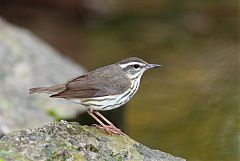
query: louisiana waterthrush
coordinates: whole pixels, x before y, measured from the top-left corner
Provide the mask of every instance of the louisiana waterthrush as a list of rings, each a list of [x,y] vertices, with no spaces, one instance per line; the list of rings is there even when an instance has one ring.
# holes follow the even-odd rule
[[[147,69],[159,67],[162,65],[154,64],[149,64],[139,58],[132,57],[120,61],[114,64],[109,65],[102,67],[90,72],[70,80],[65,83],[52,86],[48,87],[43,87],[31,88],[29,92],[30,94],[35,93],[46,93],[51,94],[50,97],[57,98],[63,98],[83,105],[88,108],[88,114],[92,116],[100,125],[98,127],[105,129],[109,133],[122,134],[121,130],[117,128],[108,120],[102,115],[98,111],[112,110],[121,106],[128,102],[133,96],[139,88],[141,76]],[[104,120],[107,124],[103,123]],[[103,121],[99,119],[100,117]]]

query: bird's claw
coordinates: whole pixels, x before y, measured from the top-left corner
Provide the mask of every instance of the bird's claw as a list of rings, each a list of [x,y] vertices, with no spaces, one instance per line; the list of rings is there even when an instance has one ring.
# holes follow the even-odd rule
[[[106,130],[106,132],[108,132],[110,134],[120,134],[118,135],[124,134],[121,130],[121,129],[114,127],[116,126],[107,125],[103,126],[94,124],[94,126],[96,126],[98,128]]]

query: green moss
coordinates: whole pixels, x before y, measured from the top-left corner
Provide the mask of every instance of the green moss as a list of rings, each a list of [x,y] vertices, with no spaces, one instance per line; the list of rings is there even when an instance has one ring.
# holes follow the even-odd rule
[[[85,161],[85,158],[79,153],[80,152],[75,149],[77,148],[70,147],[66,148],[66,147],[64,148],[60,148],[58,149],[52,154],[51,159],[54,160],[68,160],[68,159],[76,161]]]
[[[57,114],[57,112],[51,109],[50,109],[47,111],[48,115],[49,115],[53,117],[55,121],[59,121],[63,118]]]
[[[14,152],[4,151],[6,150],[0,150],[0,161],[9,160],[25,161],[31,161],[30,159],[24,156]]]
[[[82,126],[83,129],[90,132],[91,133],[100,137],[107,138],[110,140],[108,145],[107,145],[112,151],[111,155],[114,159],[119,161],[124,160],[125,160],[127,156],[132,156],[133,158],[133,160],[138,160],[140,161],[144,159],[142,155],[138,152],[136,148],[134,148],[134,145],[138,143],[129,137],[125,135],[111,135],[107,133],[103,130],[95,128],[96,127]]]
[[[78,153],[79,154],[73,154],[72,160],[75,161],[86,161],[86,160],[83,156]]]
[[[145,157],[139,149],[135,147],[142,144],[140,144],[130,138],[126,135],[111,135],[107,133],[103,130],[92,126],[82,126],[77,123],[73,122],[69,123],[65,121],[59,122],[53,122],[47,124],[41,128],[22,131],[14,132],[10,135],[6,136],[0,143],[0,159],[5,160],[16,160],[20,161],[22,160],[26,161],[30,160],[26,154],[30,154],[34,159],[43,160],[53,161],[58,160],[71,160],[75,161],[96,160],[113,160],[117,161],[128,160],[135,160],[142,161]],[[149,151],[151,149],[145,149],[145,151]]]

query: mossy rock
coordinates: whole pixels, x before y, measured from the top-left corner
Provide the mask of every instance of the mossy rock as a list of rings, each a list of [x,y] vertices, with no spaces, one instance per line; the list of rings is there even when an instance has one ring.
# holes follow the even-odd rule
[[[146,161],[150,160],[161,161],[180,161],[185,160],[157,150],[152,150],[135,141],[126,135],[111,135],[102,130],[92,126],[82,126],[77,123],[73,122],[70,123],[65,121],[59,122],[51,122],[40,128],[23,130],[13,132],[3,137],[0,141],[0,160],[39,160],[56,161],[62,160],[75,161],[83,161],[85,160],[90,161],[94,160],[99,161]]]

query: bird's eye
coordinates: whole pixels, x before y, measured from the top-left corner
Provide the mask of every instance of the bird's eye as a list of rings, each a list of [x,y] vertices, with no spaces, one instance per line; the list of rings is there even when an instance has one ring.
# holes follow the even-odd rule
[[[138,64],[134,64],[133,68],[134,67],[136,69],[137,69],[141,66]]]

